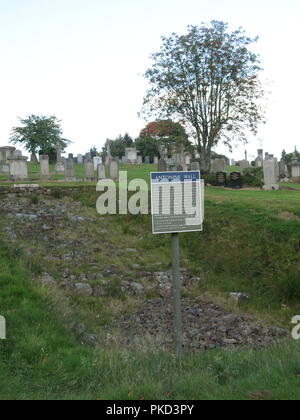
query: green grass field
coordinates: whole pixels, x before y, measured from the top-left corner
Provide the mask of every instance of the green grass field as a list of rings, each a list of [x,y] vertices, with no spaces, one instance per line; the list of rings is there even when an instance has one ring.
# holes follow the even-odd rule
[[[187,354],[178,362],[171,353],[158,351],[143,351],[92,349],[81,345],[67,329],[49,294],[37,282],[33,266],[15,249],[9,247],[1,230],[0,263],[0,315],[6,315],[8,340],[0,342],[0,399],[101,399],[120,399],[137,400],[141,398],[172,400],[179,399],[242,400],[264,399],[271,400],[300,398],[300,373],[299,342],[292,341],[263,350],[255,351],[235,351],[217,350]],[[226,307],[231,304],[227,300],[228,293],[232,291],[250,293],[251,299],[234,308],[236,312],[250,313],[258,320],[291,329],[291,318],[300,313],[300,193],[297,189],[266,192],[254,189],[236,191],[210,187],[206,191],[206,218],[203,233],[181,235],[181,264],[187,264],[192,272],[201,276],[203,284],[197,292]],[[153,264],[153,258],[160,258],[165,267],[169,262],[169,236],[152,236],[150,217],[111,216],[107,219],[106,228],[112,233],[116,233],[115,241],[130,247],[138,246],[147,251],[140,262],[145,269]],[[80,184],[70,184],[54,181],[46,184],[56,192],[61,187],[77,187],[72,193],[71,198],[84,204],[89,212],[94,212],[97,195],[94,186],[84,187]],[[155,169],[153,165],[138,167],[120,167],[129,170],[129,179],[140,178],[148,181],[150,171]],[[115,262],[120,267],[132,264],[129,260],[123,258]],[[34,165],[30,172],[34,180]],[[79,178],[82,167],[77,169]]]

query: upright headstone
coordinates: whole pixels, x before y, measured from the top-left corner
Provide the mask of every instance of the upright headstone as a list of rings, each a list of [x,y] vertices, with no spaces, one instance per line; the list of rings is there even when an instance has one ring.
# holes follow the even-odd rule
[[[97,156],[93,158],[94,168],[95,172],[96,171],[99,164],[102,164],[102,158],[98,156]]]
[[[40,155],[40,171],[41,179],[44,180],[48,180],[50,176],[49,167],[49,156],[47,155]]]
[[[226,163],[224,159],[223,158],[221,159],[216,159],[212,161],[212,165],[211,172],[217,174],[215,173],[222,172],[226,172]]]
[[[279,172],[280,178],[286,178],[287,174],[286,168],[287,170],[285,159],[281,159],[279,163]]]
[[[240,172],[232,172],[230,175],[229,187],[230,186],[232,188],[238,189],[242,188],[242,176]]]
[[[132,164],[136,164],[137,162],[137,155],[138,153],[136,148],[126,148],[125,151],[125,158],[127,163]]]
[[[114,158],[110,163],[110,178],[114,180],[118,179],[119,173],[118,167],[118,163]]]
[[[263,154],[263,149],[258,149],[258,155],[255,161],[255,166],[258,167],[263,167],[263,163],[264,159]]]
[[[105,164],[104,166],[101,162],[101,164],[99,164],[97,169],[98,173],[98,180],[106,179],[106,177]]]
[[[83,164],[83,155],[82,154],[78,154],[77,157],[77,163],[79,164]]]
[[[65,160],[65,180],[68,182],[74,182],[76,181],[75,172],[75,168],[73,159],[69,158]]]
[[[192,161],[190,165],[190,170],[193,171],[200,171],[200,163],[197,161]]]
[[[19,156],[12,156],[14,157],[9,157],[8,160],[10,163],[10,180],[13,181],[21,181],[26,180],[28,179],[28,175],[27,162],[28,158],[27,157]]]
[[[251,166],[249,161],[247,160],[241,160],[240,162],[239,160],[240,169],[241,167],[241,172],[244,173],[247,168],[248,170]]]
[[[288,170],[290,178],[292,178],[292,181],[297,182],[299,182],[300,180],[300,162],[298,162],[297,156],[295,152],[292,162],[288,164]]]
[[[263,164],[264,178],[264,184],[263,189],[266,190],[277,190],[279,189],[279,185],[277,184],[276,167],[275,168],[276,164],[273,160],[265,160]]]
[[[147,156],[145,158],[145,164],[150,164],[150,158],[151,157]]]
[[[216,175],[216,185],[218,186],[225,187],[227,182],[227,173],[225,172],[218,172]]]
[[[64,164],[62,160],[61,151],[61,145],[59,144],[56,145],[57,158],[57,162],[55,168],[55,172],[58,174],[64,174],[65,172],[65,168]]]
[[[160,158],[162,159],[159,159],[157,167],[158,172],[166,172],[167,170],[167,164],[165,160],[166,159]]]
[[[158,161],[159,161],[158,157],[155,156],[154,159],[154,164],[157,165],[158,165]]]
[[[137,156],[137,164],[140,165],[144,162],[143,161],[142,156]]]
[[[0,174],[3,174],[8,175],[10,170],[9,166],[9,162],[10,163],[8,159],[14,157],[14,153],[16,149],[13,147],[8,146],[4,147],[0,147]]]
[[[84,165],[85,171],[85,182],[94,182],[95,180],[95,176],[94,163],[93,159],[85,159]]]

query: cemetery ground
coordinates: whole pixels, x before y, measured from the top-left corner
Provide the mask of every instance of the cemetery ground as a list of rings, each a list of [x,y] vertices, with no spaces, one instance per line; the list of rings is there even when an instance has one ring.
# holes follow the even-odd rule
[[[98,195],[94,185],[70,184],[54,179],[38,191],[27,193],[18,192],[2,180],[0,188],[0,266],[0,313],[8,319],[7,341],[0,341],[0,399],[159,399],[300,399],[300,371],[299,342],[290,340],[291,318],[300,313],[299,261],[300,257],[300,191],[293,185],[279,191],[261,191],[257,189],[231,190],[210,187],[206,188],[205,226],[203,233],[181,234],[181,261],[183,285],[184,332],[185,356],[177,361],[171,352],[172,331],[170,285],[170,235],[152,236],[150,216],[101,216],[96,214],[95,205]],[[130,168],[129,178],[149,178],[149,171],[156,168],[148,166]],[[237,302],[229,296],[233,292],[241,292],[250,298]],[[33,164],[30,174],[34,180],[36,171]]]

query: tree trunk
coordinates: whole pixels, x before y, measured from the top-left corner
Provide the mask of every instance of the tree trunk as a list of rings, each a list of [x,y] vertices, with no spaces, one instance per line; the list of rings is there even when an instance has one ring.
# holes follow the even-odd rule
[[[205,173],[209,173],[211,160],[211,152],[206,149],[203,149],[202,147],[200,154],[200,166],[201,170]]]

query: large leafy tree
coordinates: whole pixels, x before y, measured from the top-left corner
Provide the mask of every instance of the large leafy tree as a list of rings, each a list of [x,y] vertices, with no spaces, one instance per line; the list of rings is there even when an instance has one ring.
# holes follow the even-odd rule
[[[62,137],[61,121],[58,120],[56,116],[51,116],[49,117],[45,116],[31,115],[23,119],[19,118],[21,126],[13,128],[11,133],[10,142],[16,145],[20,144],[29,152],[36,157],[38,153],[53,155],[56,145],[60,143],[62,150],[66,148],[70,141]]]
[[[210,25],[196,26],[189,26],[187,34],[183,35],[173,34],[170,38],[163,37],[160,51],[152,55],[153,65],[146,71],[145,76],[149,83],[149,89],[146,95],[142,112],[147,117],[155,115],[159,118],[172,118],[185,124],[195,139],[201,158],[202,169],[208,169],[212,151],[221,140],[230,147],[233,140],[247,141],[247,136],[249,132],[257,133],[258,124],[264,120],[264,115],[260,100],[264,93],[258,78],[261,69],[259,57],[250,49],[250,45],[258,40],[249,38],[241,28],[233,32],[229,32],[227,24],[214,20]]]
[[[168,150],[170,154],[175,146],[179,150],[183,145],[185,149],[190,149],[191,145],[184,127],[180,123],[169,120],[159,120],[152,122],[148,123],[146,127],[140,132],[140,139],[147,139],[152,142],[157,143],[157,147],[162,143]],[[141,144],[144,142],[140,142]]]

